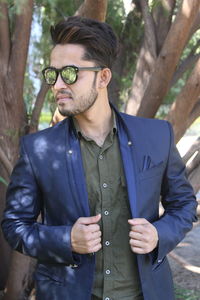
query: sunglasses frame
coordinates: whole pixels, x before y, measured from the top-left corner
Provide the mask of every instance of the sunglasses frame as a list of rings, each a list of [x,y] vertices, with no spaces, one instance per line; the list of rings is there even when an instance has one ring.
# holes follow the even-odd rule
[[[51,86],[55,85],[56,82],[58,78],[59,74],[64,82],[69,85],[73,84],[77,81],[78,77],[78,73],[80,70],[85,71],[91,71],[98,72],[104,68],[106,68],[102,66],[96,67],[98,66],[90,67],[78,67],[74,65],[66,65],[59,69],[58,69],[54,67],[49,66],[42,70],[42,72],[44,79],[47,84]],[[74,81],[72,83],[66,82],[63,76],[62,75],[62,71],[68,67],[73,68],[75,71],[76,76]],[[54,83],[51,84],[47,82],[45,75],[45,74],[47,70],[51,70],[55,71],[56,75]]]

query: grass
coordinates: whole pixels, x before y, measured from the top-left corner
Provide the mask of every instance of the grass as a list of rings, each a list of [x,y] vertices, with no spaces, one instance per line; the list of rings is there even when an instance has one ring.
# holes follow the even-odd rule
[[[200,300],[200,290],[199,292],[197,291],[192,290],[184,289],[180,287],[176,286],[175,288],[175,292],[176,300]]]

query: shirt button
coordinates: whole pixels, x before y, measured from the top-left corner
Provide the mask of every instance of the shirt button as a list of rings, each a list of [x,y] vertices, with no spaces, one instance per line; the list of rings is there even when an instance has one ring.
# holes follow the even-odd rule
[[[110,244],[109,240],[108,242],[107,240],[105,243],[106,246],[109,246]]]
[[[103,159],[103,155],[99,155],[99,159],[102,160]]]
[[[110,275],[111,272],[108,268],[106,271],[106,275]]]
[[[105,216],[109,215],[109,213],[106,209],[106,211],[104,211],[104,215],[107,215]]]
[[[103,183],[103,187],[106,188],[107,188],[108,185],[105,183]]]

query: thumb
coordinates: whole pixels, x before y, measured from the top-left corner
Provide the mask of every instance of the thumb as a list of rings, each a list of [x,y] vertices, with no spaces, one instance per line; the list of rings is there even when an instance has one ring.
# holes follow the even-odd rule
[[[80,224],[86,225],[95,224],[99,222],[101,218],[101,214],[97,214],[99,215],[88,217],[83,217],[79,218],[77,222]]]

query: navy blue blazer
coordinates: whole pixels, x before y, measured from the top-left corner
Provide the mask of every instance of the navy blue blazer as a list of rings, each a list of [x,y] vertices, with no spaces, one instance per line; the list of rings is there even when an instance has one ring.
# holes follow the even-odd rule
[[[38,264],[36,272],[37,300],[90,300],[95,266],[95,256],[72,253],[70,239],[71,228],[79,217],[85,217],[90,215],[87,192],[79,142],[70,117],[51,128],[23,137],[21,144],[21,155],[13,171],[10,184],[7,193],[7,202],[2,227],[6,239],[13,248],[27,255],[37,258]],[[174,300],[172,277],[166,255],[183,239],[185,235],[192,227],[192,222],[196,220],[196,207],[197,203],[191,186],[185,177],[185,168],[175,146],[171,125],[167,121],[139,118],[116,112],[119,144],[124,168],[132,217],[145,218],[156,227],[159,237],[159,243],[157,249],[148,254],[142,255],[137,255],[139,272],[145,300]],[[159,218],[159,204],[160,198],[165,210],[163,215]],[[37,221],[40,213],[42,217],[42,222]]]

